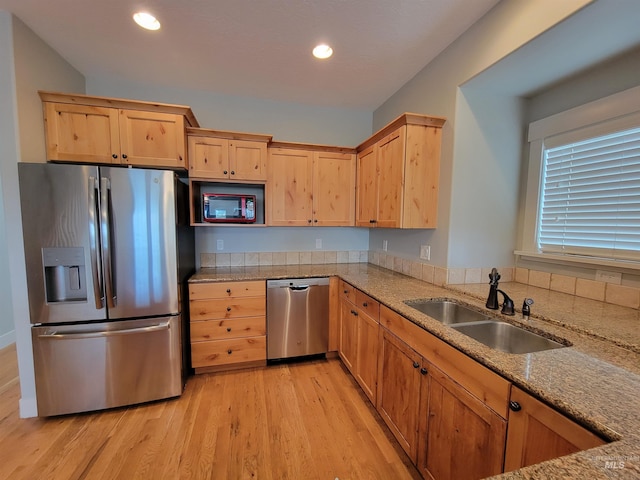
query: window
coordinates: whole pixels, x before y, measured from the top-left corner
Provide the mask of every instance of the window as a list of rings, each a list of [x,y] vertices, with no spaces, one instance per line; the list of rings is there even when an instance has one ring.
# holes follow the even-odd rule
[[[542,252],[547,252],[632,260],[640,260],[640,128],[633,128],[549,148],[543,148],[542,179],[537,234],[538,249]]]
[[[532,122],[529,126],[528,139],[530,147],[520,245],[514,253],[528,260],[569,264],[580,264],[585,267],[602,266],[635,270],[640,270],[640,86]]]

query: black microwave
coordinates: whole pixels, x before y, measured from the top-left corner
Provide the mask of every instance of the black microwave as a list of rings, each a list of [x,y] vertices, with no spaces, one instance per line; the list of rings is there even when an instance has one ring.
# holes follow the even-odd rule
[[[205,222],[218,223],[255,223],[256,219],[256,195],[234,194],[226,194],[206,193],[202,195],[203,199],[203,219]]]

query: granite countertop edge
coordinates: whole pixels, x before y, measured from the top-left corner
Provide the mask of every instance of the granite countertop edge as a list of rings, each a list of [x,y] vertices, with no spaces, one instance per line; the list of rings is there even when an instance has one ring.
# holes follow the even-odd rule
[[[572,347],[520,355],[503,353],[485,346],[405,304],[404,301],[422,298],[446,298],[456,300],[482,311],[485,299],[480,297],[475,286],[438,286],[380,267],[365,263],[307,265],[201,268],[190,278],[189,283],[337,276],[515,384],[612,442],[602,446],[496,476],[503,479],[530,478],[582,478],[596,474],[606,474],[606,478],[639,478],[640,472],[640,418],[638,414],[640,387],[640,368],[636,343],[605,337],[598,333],[556,320],[547,315],[534,316],[525,322],[520,315],[509,317],[493,311],[490,316],[570,341]]]

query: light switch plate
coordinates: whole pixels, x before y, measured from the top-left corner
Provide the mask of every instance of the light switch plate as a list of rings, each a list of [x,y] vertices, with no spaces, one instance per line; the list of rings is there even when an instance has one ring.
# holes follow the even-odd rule
[[[430,246],[428,245],[421,245],[420,250],[420,259],[429,260],[430,260]]]
[[[224,240],[222,239],[218,239],[217,242],[217,249],[218,251],[222,251],[224,248]]]

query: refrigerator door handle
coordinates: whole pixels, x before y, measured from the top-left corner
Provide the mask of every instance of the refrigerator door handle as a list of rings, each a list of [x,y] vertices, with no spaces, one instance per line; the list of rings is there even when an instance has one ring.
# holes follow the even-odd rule
[[[170,321],[158,324],[142,327],[94,332],[76,333],[59,333],[53,331],[38,335],[38,338],[59,340],[68,339],[96,338],[105,337],[154,332],[168,330],[170,329]]]
[[[101,198],[100,206],[101,214],[101,229],[102,247],[104,266],[104,280],[107,304],[108,308],[114,308],[116,304],[116,296],[114,291],[113,272],[113,259],[111,237],[111,231],[110,227],[111,223],[110,200],[111,186],[109,178],[105,177],[101,177],[101,186],[100,184]]]
[[[88,196],[89,228],[89,236],[91,264],[91,268],[93,280],[94,295],[96,308],[100,309],[104,308],[104,303],[101,262],[98,257],[99,253],[98,222],[98,207],[96,202],[98,187],[98,182],[96,177],[90,175],[89,180]]]

